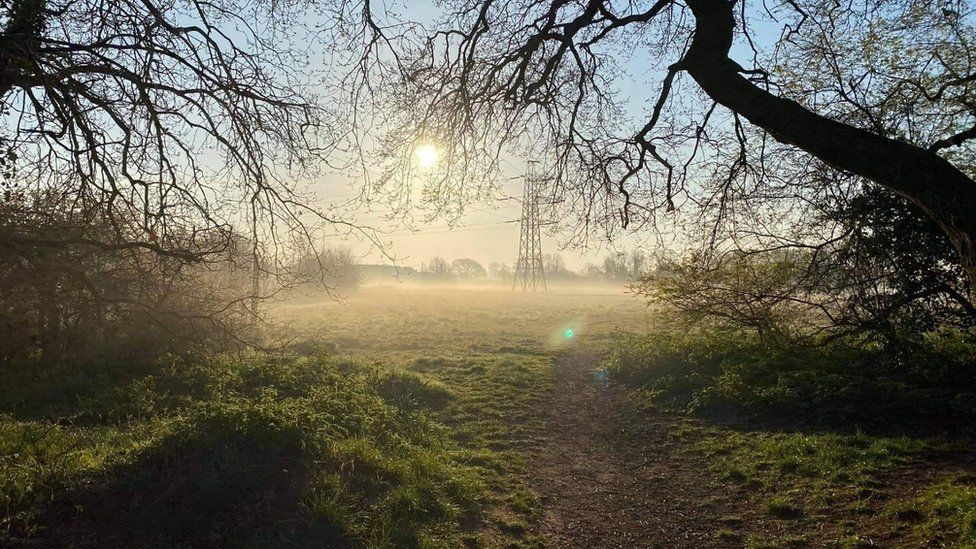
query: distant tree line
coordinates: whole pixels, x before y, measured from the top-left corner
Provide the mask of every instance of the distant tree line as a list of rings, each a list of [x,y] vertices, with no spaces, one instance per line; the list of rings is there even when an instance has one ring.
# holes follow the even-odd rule
[[[543,268],[547,280],[573,282],[624,282],[636,280],[647,273],[653,267],[649,257],[643,250],[633,250],[608,254],[601,263],[587,263],[582,270],[576,271],[568,268],[563,257],[559,253],[544,254],[543,259]],[[432,258],[421,266],[419,274],[422,279],[470,281],[511,282],[514,276],[514,267],[503,262],[490,262],[486,267],[476,260],[469,258],[460,258],[450,261],[438,256]]]

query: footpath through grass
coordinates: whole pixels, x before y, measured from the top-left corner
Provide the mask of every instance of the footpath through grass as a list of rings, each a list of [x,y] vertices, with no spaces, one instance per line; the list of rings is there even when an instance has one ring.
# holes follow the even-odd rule
[[[541,510],[540,503],[527,484],[527,462],[545,420],[544,404],[551,399],[552,369],[558,354],[576,346],[607,351],[622,329],[640,329],[647,324],[644,304],[620,291],[607,290],[585,293],[523,294],[504,289],[460,290],[393,290],[375,289],[345,303],[290,308],[281,312],[300,340],[333,347],[338,355],[353,357],[387,371],[393,378],[413,380],[409,387],[401,384],[396,399],[424,399],[430,387],[441,387],[451,396],[429,417],[445,427],[453,443],[464,449],[465,464],[475,466],[485,488],[479,514],[459,538],[467,547],[536,547],[542,542],[534,532],[533,523]]]

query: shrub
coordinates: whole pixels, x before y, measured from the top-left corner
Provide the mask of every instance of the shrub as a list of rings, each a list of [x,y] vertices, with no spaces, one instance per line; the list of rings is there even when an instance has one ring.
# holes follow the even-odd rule
[[[845,338],[803,345],[771,342],[753,333],[702,330],[683,333],[659,332],[629,339],[608,361],[608,371],[618,379],[647,388],[652,397],[668,407],[714,416],[741,417],[768,423],[797,423],[810,426],[877,429],[896,428],[938,430],[965,428],[976,416],[976,346],[971,335],[958,332],[931,332],[915,345],[893,349]],[[899,425],[892,425],[892,418],[897,418]]]
[[[17,369],[29,369],[41,363],[78,365],[104,362],[152,363],[163,353],[204,349],[218,351],[241,347],[243,341],[255,342],[253,311],[248,308],[251,289],[250,256],[244,239],[235,234],[214,242],[198,236],[192,248],[171,253],[156,251],[157,245],[129,225],[113,226],[95,211],[66,207],[47,195],[0,201],[0,326],[0,370],[6,374]]]

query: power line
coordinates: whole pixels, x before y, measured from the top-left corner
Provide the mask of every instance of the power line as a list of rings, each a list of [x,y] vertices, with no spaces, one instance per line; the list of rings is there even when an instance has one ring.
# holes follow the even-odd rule
[[[431,230],[403,231],[390,233],[377,232],[377,236],[383,237],[398,236],[416,236],[440,234],[456,233],[489,230],[495,230],[504,228],[519,221],[520,220],[508,220],[504,221],[465,225],[460,227],[440,226],[430,227]],[[327,235],[322,238],[343,238],[348,235]]]
[[[442,234],[466,232],[490,230],[495,230],[505,228],[509,225],[518,221],[516,220],[495,223],[486,223],[481,226],[474,225],[453,229],[445,226],[442,230],[405,232],[399,233],[389,233],[382,236],[404,236],[423,235]]]

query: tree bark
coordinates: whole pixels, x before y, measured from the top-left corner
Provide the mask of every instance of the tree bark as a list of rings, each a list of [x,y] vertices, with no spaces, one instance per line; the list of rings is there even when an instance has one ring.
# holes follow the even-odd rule
[[[711,98],[768,132],[780,142],[798,147],[837,169],[849,172],[874,182],[900,195],[922,209],[946,234],[957,252],[972,288],[976,288],[976,182],[937,154],[916,146],[869,132],[816,114],[794,101],[776,96],[755,85],[743,76],[741,67],[729,57],[735,27],[734,0],[686,0],[696,20],[695,34],[683,62],[685,69]]]

